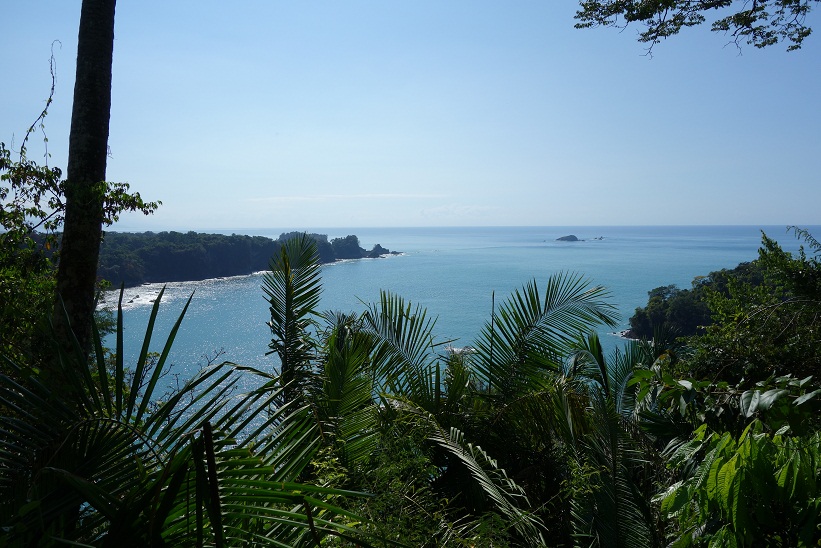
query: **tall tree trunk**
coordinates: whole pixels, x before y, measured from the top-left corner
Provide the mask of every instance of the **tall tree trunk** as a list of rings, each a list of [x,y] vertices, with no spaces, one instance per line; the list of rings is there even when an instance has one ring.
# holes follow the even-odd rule
[[[110,117],[115,6],[116,0],[83,0],[78,38],[77,66],[70,134],[65,197],[66,202],[65,219],[57,280],[57,301],[54,315],[58,333],[65,342],[72,329],[85,353],[90,349],[91,325],[94,309],[95,286],[102,230],[103,208],[103,190],[100,184],[105,181]],[[65,325],[63,305],[71,324]]]

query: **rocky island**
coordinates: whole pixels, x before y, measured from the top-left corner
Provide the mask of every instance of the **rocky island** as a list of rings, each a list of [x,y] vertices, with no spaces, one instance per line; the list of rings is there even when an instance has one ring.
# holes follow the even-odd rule
[[[579,239],[577,236],[573,235],[566,235],[568,236],[563,236],[556,239],[556,241],[565,241],[569,242],[584,241]]]

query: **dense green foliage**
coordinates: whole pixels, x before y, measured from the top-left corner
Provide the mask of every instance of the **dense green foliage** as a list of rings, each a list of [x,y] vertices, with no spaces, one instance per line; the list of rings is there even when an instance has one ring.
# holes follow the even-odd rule
[[[0,142],[0,350],[8,356],[21,357],[36,351],[39,346],[32,337],[38,325],[42,325],[50,314],[56,287],[56,264],[59,257],[59,237],[57,233],[64,220],[64,182],[60,169],[40,165],[26,158],[25,140],[16,160],[4,144]],[[160,203],[144,202],[138,193],[130,193],[128,184],[103,182],[98,186],[104,197],[104,224],[109,225],[116,221],[123,211],[140,211],[146,214],[153,212]],[[37,122],[46,115],[45,109]]]
[[[821,270],[818,257],[819,244],[803,231],[796,229],[797,234],[806,238],[815,255],[809,257],[802,248],[796,258],[784,252],[775,241],[764,235],[757,261],[739,264],[735,269],[717,271],[694,279],[691,290],[681,290],[673,286],[660,287],[650,291],[647,306],[638,308],[631,318],[629,335],[635,338],[651,339],[661,331],[667,331],[681,337],[689,337],[688,348],[697,356],[683,364],[681,372],[700,378],[715,375],[725,380],[739,382],[742,378],[755,381],[786,374],[800,376],[817,375],[821,364],[817,313],[821,294]]]
[[[707,14],[714,13],[716,17],[711,26],[711,30],[729,34],[732,41],[738,44],[743,41],[761,49],[785,41],[789,43],[788,51],[800,49],[804,39],[811,35],[811,28],[805,24],[807,15],[819,0],[760,0],[753,2],[732,0],[582,0],[576,17],[579,21],[577,28],[604,26],[623,28],[630,23],[644,25],[644,31],[639,34],[639,40],[652,46],[667,38],[675,35],[685,28],[700,25],[706,22]]]
[[[542,288],[534,280],[500,305],[470,348],[450,349],[434,336],[435,321],[400,297],[386,292],[362,312],[319,312],[320,262],[364,255],[355,236],[330,240],[324,235],[284,234],[278,239],[192,234],[110,234],[108,242],[119,262],[134,270],[143,253],[161,266],[157,277],[230,275],[224,264],[251,271],[268,262],[263,289],[270,303],[271,350],[281,361],[277,375],[225,363],[207,367],[176,392],[160,393],[181,316],[160,355],[147,352],[160,300],[155,303],[140,356],[134,364],[124,364],[120,313],[117,348],[109,355],[97,335],[93,361],[56,343],[48,327],[57,239],[37,237],[28,221],[32,214],[6,210],[2,249],[3,318],[0,381],[0,545],[50,545],[60,540],[87,545],[305,545],[512,546],[812,545],[821,541],[821,518],[818,366],[821,362],[818,320],[821,309],[821,245],[803,230],[794,229],[812,250],[791,256],[765,235],[758,260],[697,278],[689,291],[667,286],[651,291],[648,306],[636,312],[654,335],[605,357],[593,329],[615,321],[604,290],[574,276],[553,275]],[[257,379],[256,388],[238,392],[239,377]],[[7,160],[6,171],[37,167]],[[51,174],[34,170],[33,181],[45,181]],[[676,340],[669,325],[690,336]]]
[[[742,283],[754,287],[760,286],[764,281],[763,270],[759,262],[743,262],[733,269],[724,269],[712,272],[705,276],[696,277],[692,282],[692,289],[681,289],[674,285],[658,287],[648,292],[648,302],[646,306],[637,308],[633,316],[629,320],[630,328],[627,337],[651,339],[657,330],[663,327],[670,330],[678,336],[690,336],[702,332],[704,328],[712,323],[711,311],[707,299],[717,295],[729,295],[731,284]]]
[[[765,280],[759,286],[741,280],[730,284],[727,294],[711,293],[708,300],[714,321],[703,336],[692,343],[697,354],[692,373],[699,376],[718,374],[723,378],[733,381],[744,379],[756,381],[772,376],[791,374],[800,377],[812,375],[818,378],[821,370],[821,343],[819,308],[821,301],[821,263],[819,259],[820,246],[812,237],[798,230],[799,235],[806,236],[812,252],[809,257],[802,248],[796,257],[782,250],[776,242],[764,236],[758,259]]]
[[[644,439],[637,431],[623,428],[624,416],[632,414],[635,405],[628,380],[635,366],[655,361],[651,347],[633,344],[629,354],[618,353],[607,365],[596,337],[578,338],[599,323],[613,324],[612,307],[603,300],[604,291],[572,276],[552,276],[543,293],[535,282],[525,286],[502,305],[471,349],[445,349],[433,334],[434,323],[424,311],[387,292],[363,313],[321,314],[315,309],[320,288],[309,241],[283,251],[264,286],[271,303],[272,350],[280,356],[283,374],[294,386],[285,392],[290,401],[311,404],[324,429],[325,450],[314,464],[318,479],[333,476],[335,486],[377,492],[377,496],[351,509],[374,518],[374,532],[415,545],[526,546],[611,542],[634,545],[653,544],[659,535],[654,530],[655,513],[648,500],[656,491],[640,449]]]
[[[194,280],[248,274],[265,270],[271,257],[278,254],[283,243],[303,233],[284,233],[276,240],[260,236],[207,234],[194,232],[172,232],[123,233],[111,231],[105,235],[100,254],[99,276],[117,285],[124,283],[127,287],[143,283]],[[338,260],[381,256],[391,252],[377,245],[370,252],[361,248],[357,237],[352,235],[342,238],[335,238],[329,241],[326,235],[310,234],[318,249],[320,262],[325,263]]]
[[[28,371],[4,357],[6,374],[0,375],[0,463],[0,544],[14,546],[48,546],[63,542],[102,546],[307,545],[329,534],[343,538],[358,534],[343,524],[352,518],[333,502],[359,494],[293,482],[314,456],[319,440],[319,430],[307,407],[283,406],[279,383],[268,374],[227,363],[207,367],[176,392],[160,394],[161,378],[167,373],[169,350],[182,320],[181,314],[156,362],[147,353],[161,298],[156,299],[140,356],[130,371],[122,360],[122,313],[118,315],[118,343],[113,371],[109,371],[96,336],[97,361],[89,368],[79,347],[74,354],[63,355],[60,345],[50,344],[64,368],[59,378],[70,383],[54,386],[52,377],[35,369]],[[235,392],[241,377],[256,376],[259,388],[246,393]]]
[[[55,283],[53,269],[48,248],[54,247],[55,238],[46,238],[40,246],[31,236],[37,227],[47,231],[56,228],[58,220],[42,204],[54,208],[58,205],[61,171],[56,168],[42,167],[26,159],[23,152],[18,160],[13,160],[9,149],[0,142],[0,351],[10,356],[20,356],[33,350],[30,336],[53,298]]]
[[[99,275],[115,284],[136,285],[145,282],[195,280],[250,273],[264,269],[270,256],[279,249],[275,242],[267,238],[246,236],[169,232],[124,233],[112,232],[106,234],[101,249]]]
[[[818,432],[804,438],[792,435],[786,430],[773,433],[756,419],[737,438],[729,433],[708,432],[705,424],[693,435],[691,441],[670,457],[681,467],[695,464],[694,473],[674,484],[660,497],[662,513],[675,519],[680,530],[694,536],[692,544],[707,542],[718,545],[810,546],[818,539],[817,525],[821,519],[821,491],[818,487],[818,469],[821,462],[821,438]],[[688,462],[695,451],[705,453],[704,459],[699,463]]]
[[[56,392],[42,371],[5,359],[7,375],[0,377],[0,403],[5,409],[0,437],[3,542],[48,544],[57,537],[88,544],[240,545],[247,544],[354,546],[358,544],[425,546],[694,546],[813,545],[821,540],[820,388],[813,376],[769,375],[784,369],[797,344],[809,353],[818,342],[814,321],[820,309],[818,243],[798,229],[815,254],[791,256],[765,237],[758,264],[770,300],[749,299],[750,281],[726,276],[726,291],[706,290],[714,321],[706,334],[681,340],[634,341],[607,357],[591,328],[615,322],[604,291],[574,276],[554,275],[543,287],[530,282],[498,307],[471,348],[451,349],[435,338],[435,321],[423,310],[388,292],[360,313],[317,311],[321,283],[316,240],[305,235],[289,239],[275,255],[263,286],[271,308],[271,349],[282,363],[278,376],[225,363],[206,368],[178,393],[157,396],[179,320],[163,352],[152,361],[145,346],[135,365],[100,360],[85,368],[61,353],[73,381]],[[734,349],[733,340],[745,335],[756,356],[767,349],[771,367],[757,371],[742,353],[718,371],[706,369]],[[766,328],[779,319],[787,322],[779,334],[756,339],[747,324]],[[259,387],[242,394],[232,390],[240,375],[257,377]],[[768,312],[765,323],[755,323],[763,308]],[[150,337],[158,299],[145,337]]]

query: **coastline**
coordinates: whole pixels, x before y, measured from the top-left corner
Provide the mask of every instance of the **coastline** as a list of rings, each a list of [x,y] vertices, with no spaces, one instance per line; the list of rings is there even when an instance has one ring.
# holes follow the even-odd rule
[[[187,283],[220,280],[225,280],[250,276],[261,274],[269,269],[265,269],[222,276],[212,276],[192,277],[183,279],[163,280],[149,280],[133,283],[128,283],[122,282],[125,289],[130,289],[138,287],[162,284],[183,283]],[[359,258],[354,258],[336,259],[332,261],[324,262],[319,262],[320,266],[324,266],[366,260],[372,260],[383,259],[392,256],[400,256],[406,254],[403,252],[391,251],[375,257],[368,256]],[[115,286],[112,282],[112,287],[108,291],[118,291],[121,286]],[[106,279],[101,277],[99,279]]]
[[[110,281],[113,287],[138,287],[147,283],[191,282],[251,274],[268,269],[272,258],[278,256],[285,241],[303,234],[314,241],[319,264],[328,264],[340,261],[382,257],[401,254],[376,244],[369,250],[361,247],[358,237],[354,235],[329,240],[325,234],[283,233],[276,239],[267,237],[236,234],[227,235],[190,232],[131,233],[109,232],[101,248],[97,278]]]
[[[113,286],[103,292],[103,296],[96,309],[109,309],[116,308],[119,291],[123,290],[123,310],[139,306],[147,306],[153,304],[162,289],[172,290],[166,292],[163,297],[163,301],[178,299],[178,290],[198,285],[209,286],[220,284],[229,285],[250,278],[259,277],[269,270],[265,269],[251,272],[226,276],[207,277],[183,280],[148,281],[137,284],[125,285],[121,288]],[[367,257],[347,259],[338,259],[330,262],[320,263],[320,267],[330,266],[367,260],[374,260],[406,255],[405,252],[392,251],[376,257]],[[192,291],[197,291],[195,287]]]
[[[351,229],[365,234],[368,242],[388,241],[404,252],[401,261],[338,262],[323,270],[322,308],[328,310],[361,310],[363,301],[371,303],[383,288],[427,309],[431,317],[437,317],[435,333],[442,338],[459,340],[453,346],[470,345],[481,332],[490,313],[493,290],[499,303],[533,278],[541,286],[550,274],[575,270],[610,290],[610,301],[622,319],[616,326],[599,330],[605,354],[627,344],[628,319],[638,306],[644,306],[650,289],[667,284],[689,285],[693,277],[756,257],[761,235],[756,229],[728,228],[726,232],[688,227],[680,230],[632,229],[605,232],[605,245],[544,245],[544,229],[416,229]],[[187,352],[191,361],[199,358],[203,348],[225,347],[235,362],[262,367],[270,336],[264,324],[269,318],[268,305],[260,289],[262,267],[241,275],[197,281],[168,283],[158,319],[158,330],[167,321],[169,330],[188,297],[195,291],[194,299],[186,314],[184,334],[177,338],[175,352]],[[157,283],[128,289],[123,299],[125,322],[135,326],[127,329],[126,343],[139,349],[154,296],[163,286]],[[108,305],[116,309],[118,295],[107,294]],[[790,239],[785,247],[791,251],[799,246]]]

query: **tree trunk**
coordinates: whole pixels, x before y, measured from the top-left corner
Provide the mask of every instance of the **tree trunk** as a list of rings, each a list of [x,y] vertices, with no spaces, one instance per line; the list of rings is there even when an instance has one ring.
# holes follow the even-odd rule
[[[57,280],[57,300],[54,317],[58,335],[67,343],[71,328],[85,353],[89,352],[91,339],[91,325],[94,309],[96,277],[102,229],[104,191],[101,184],[106,178],[111,93],[115,6],[116,0],[83,0],[78,39],[77,63],[65,190],[66,209]],[[65,325],[63,305],[71,324]]]

